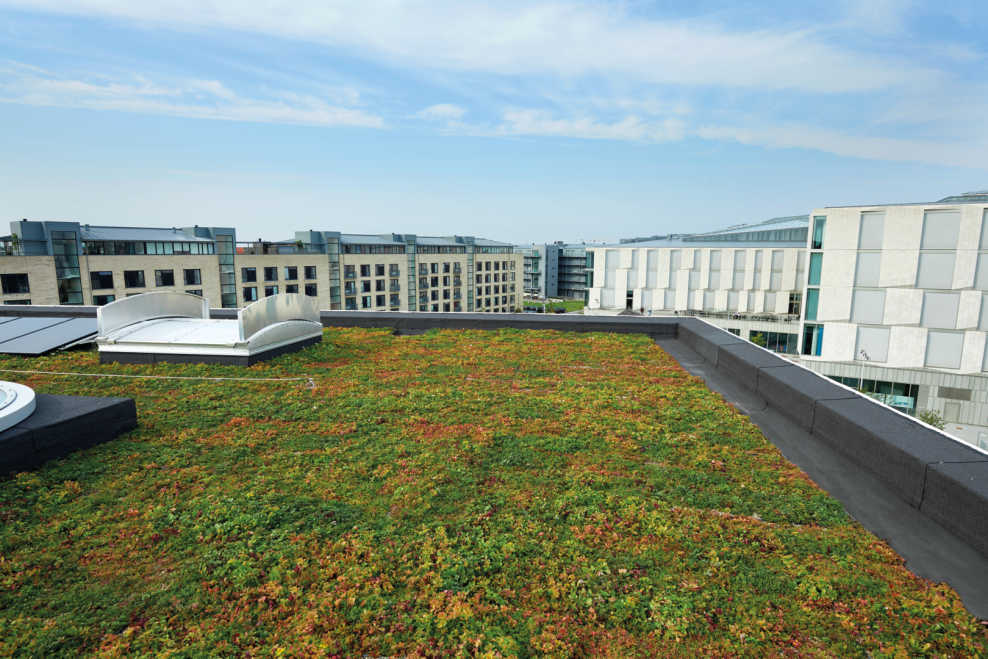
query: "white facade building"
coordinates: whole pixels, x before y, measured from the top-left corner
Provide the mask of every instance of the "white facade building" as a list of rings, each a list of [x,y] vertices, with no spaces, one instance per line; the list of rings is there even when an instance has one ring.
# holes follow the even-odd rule
[[[596,249],[588,313],[642,312],[701,315],[714,324],[780,352],[788,353],[803,365],[864,391],[910,414],[934,409],[943,415],[949,432],[985,449],[988,445],[988,193],[970,193],[930,203],[821,208],[806,217],[783,218],[709,234],[687,236],[676,240],[629,243]]]

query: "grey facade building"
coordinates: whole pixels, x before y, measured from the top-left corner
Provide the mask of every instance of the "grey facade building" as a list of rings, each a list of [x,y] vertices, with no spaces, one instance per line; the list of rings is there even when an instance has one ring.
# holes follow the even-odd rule
[[[592,255],[587,249],[592,247],[585,244],[569,244],[558,241],[556,242],[517,248],[524,257],[524,286],[527,294],[539,297],[574,299],[587,299],[589,271]]]
[[[297,231],[293,240],[238,242],[233,227],[156,228],[88,225],[76,222],[26,221],[11,222],[11,234],[0,238],[0,281],[3,304],[106,304],[119,298],[156,290],[178,290],[206,297],[215,307],[236,308],[278,293],[293,293],[315,298],[320,309],[334,310],[421,311],[446,312],[465,311],[514,312],[522,306],[522,258],[510,244],[469,236],[428,237],[411,234],[362,235],[328,231]]]

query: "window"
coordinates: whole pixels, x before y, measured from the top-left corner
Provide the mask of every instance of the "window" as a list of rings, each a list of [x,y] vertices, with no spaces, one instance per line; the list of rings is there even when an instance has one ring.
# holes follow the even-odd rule
[[[796,354],[797,348],[798,334],[791,334],[775,332],[749,331],[749,341],[763,347],[775,352],[790,354]]]
[[[184,269],[184,284],[187,286],[193,285],[197,285],[201,284],[201,273],[200,269]]]
[[[371,296],[367,295],[361,297],[361,308],[366,309],[370,309],[372,300]]]
[[[390,297],[390,306],[395,310],[399,309],[400,303],[400,296],[393,293]]]
[[[821,325],[806,325],[804,329],[802,355],[820,356],[822,352],[822,344],[824,327]]]
[[[746,262],[746,252],[742,250],[735,250],[734,255],[734,275],[733,277],[732,288],[736,290],[740,290],[744,289],[744,274]],[[675,286],[675,280],[670,285]]]
[[[394,279],[390,279],[389,291],[394,292],[400,291],[400,280],[396,278]]]
[[[795,316],[799,316],[801,309],[802,293],[790,293],[789,298],[787,313]]]
[[[278,281],[278,267],[264,267],[264,281]]]
[[[241,279],[243,283],[253,282],[257,281],[256,271],[256,267],[241,267]]]
[[[439,272],[439,264],[436,262],[434,262],[429,264],[429,268],[430,274],[438,274]]]
[[[315,297],[317,296],[317,284],[304,284],[304,293],[306,296]]]
[[[700,288],[700,250],[693,250],[693,262],[691,270],[689,271],[688,286],[691,291]]]
[[[5,294],[24,294],[30,292],[29,285],[29,279],[27,273],[19,273],[15,274],[6,274],[0,275],[0,282],[2,282],[2,292]]]
[[[921,249],[942,250],[953,250],[957,248],[960,224],[960,212],[956,210],[933,210],[924,212],[924,219]]]
[[[113,289],[113,277],[111,271],[95,271],[90,273],[91,281],[91,289]]]
[[[711,250],[710,255],[709,277],[708,288],[711,289],[716,289],[720,288],[721,253],[720,250]]]
[[[806,297],[805,320],[816,320],[819,300],[819,289],[809,288],[807,291]],[[748,311],[752,310],[750,305]]]
[[[375,301],[375,305],[378,307],[386,306],[386,295],[376,295]]]
[[[959,307],[960,293],[947,293],[925,292],[923,302],[921,321],[922,326],[930,328],[955,329]]]
[[[917,287],[933,289],[950,289],[952,285],[955,259],[955,253],[921,253],[919,259],[919,265],[917,279]]]
[[[356,295],[356,282],[352,281],[346,281],[344,284],[344,295]]]
[[[931,330],[928,334],[926,356],[926,366],[955,369],[960,368],[964,334],[959,332],[948,332]]]
[[[356,297],[346,297],[345,300],[345,309],[349,311],[357,310],[357,302]]]
[[[143,270],[126,270],[124,273],[125,288],[137,288],[145,286],[145,275]]]
[[[856,323],[873,324],[881,324],[883,320],[885,301],[885,290],[853,290],[851,320]]]
[[[442,277],[442,285],[447,288],[450,284],[450,276],[446,275]]]
[[[862,250],[880,250],[882,247],[885,215],[884,211],[867,211],[861,213],[859,237],[859,243],[858,248]]]
[[[386,281],[383,279],[376,279],[375,282],[375,291],[382,292],[386,290]]]
[[[297,294],[299,290],[298,284],[287,284],[285,287],[285,293],[290,294]]]
[[[857,339],[854,359],[860,361],[887,362],[890,329],[886,327],[872,327],[860,326],[857,330]]]
[[[435,276],[430,278],[430,286],[433,287],[438,287],[439,285],[439,276]]]
[[[317,279],[317,266],[304,266],[304,275],[305,279]]]
[[[771,260],[770,264],[771,270],[769,289],[777,291],[782,289],[783,266],[784,262],[784,254],[782,250],[773,250],[771,254]]]
[[[249,287],[243,287],[243,298],[245,302],[252,302],[258,300],[257,286],[251,286]]]
[[[160,287],[167,286],[173,286],[175,285],[173,269],[168,269],[166,270],[155,270],[155,278],[156,286]]]
[[[399,264],[393,263],[389,265],[389,277],[400,277],[400,268]]]
[[[18,299],[16,300],[5,300],[3,304],[10,305],[31,305],[31,299]]]
[[[361,293],[367,293],[371,292],[371,284],[370,280],[362,280],[361,283]]]
[[[360,265],[360,277],[370,277],[370,272],[371,272],[369,264]]]
[[[855,276],[855,285],[860,286],[864,286],[875,287],[879,286],[880,272],[880,260],[881,254],[878,252],[862,252],[857,255],[857,260]],[[812,256],[822,256],[819,253]]]
[[[298,279],[298,270],[297,266],[284,266],[284,279],[290,281]]]
[[[356,271],[354,265],[344,265],[344,275],[345,279],[356,279]]]
[[[272,296],[278,294],[278,285],[269,285],[264,287],[265,296]]]
[[[811,249],[822,249],[826,220],[826,216],[814,216],[813,229],[811,244]]]
[[[187,289],[185,292],[188,294],[195,295],[201,297],[203,296],[203,290],[201,289]]]
[[[105,295],[93,295],[93,301],[94,305],[101,306],[105,305],[115,300],[115,296],[111,294]]]
[[[385,276],[385,264],[375,264],[375,277],[381,277]]]

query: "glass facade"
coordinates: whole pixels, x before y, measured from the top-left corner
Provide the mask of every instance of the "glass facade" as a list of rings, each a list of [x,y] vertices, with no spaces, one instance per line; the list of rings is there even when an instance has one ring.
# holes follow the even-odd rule
[[[80,274],[79,261],[79,245],[77,233],[70,231],[52,231],[51,236],[52,248],[54,257],[57,283],[60,304],[83,304],[82,282]]]

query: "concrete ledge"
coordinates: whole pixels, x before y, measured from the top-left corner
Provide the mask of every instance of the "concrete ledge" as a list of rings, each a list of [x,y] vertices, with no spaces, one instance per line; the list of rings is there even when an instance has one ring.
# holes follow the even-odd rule
[[[354,327],[387,328],[399,330],[456,329],[496,330],[500,329],[549,330],[587,332],[609,332],[645,334],[654,337],[672,338],[676,336],[680,319],[672,317],[596,316],[574,314],[523,314],[404,312],[367,312],[321,311],[322,324],[327,327]]]
[[[988,557],[988,458],[984,461],[963,463],[945,463],[930,465],[927,473],[926,484],[921,511],[972,545]]]
[[[821,401],[816,404],[812,433],[874,474],[911,505],[918,508],[923,502],[927,465],[940,462],[974,462],[988,459],[985,455],[941,435],[875,402],[860,397],[856,399]]]
[[[792,364],[788,364],[778,368],[767,368],[758,370],[756,389],[758,394],[799,426],[809,431],[813,427],[816,406],[819,401],[849,399],[860,399],[859,395],[842,387],[823,377]]]
[[[730,333],[693,318],[681,318],[677,337],[712,365],[717,366],[719,357],[719,350],[721,346],[747,344],[747,342]]]
[[[7,474],[32,468],[48,460],[65,456],[71,452],[111,440],[137,426],[135,401],[128,398],[104,398],[37,394],[37,405],[35,413],[15,426],[0,434],[0,473]]]
[[[723,344],[718,346],[716,367],[734,378],[741,384],[749,389],[756,390],[759,371],[763,369],[770,369],[779,368],[791,365],[788,361],[750,343],[743,342],[738,344]]]

